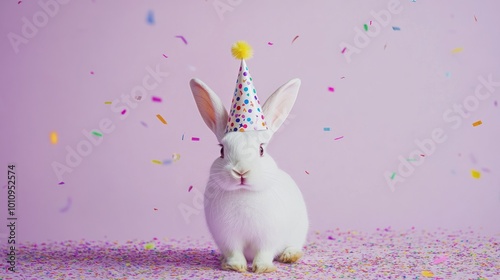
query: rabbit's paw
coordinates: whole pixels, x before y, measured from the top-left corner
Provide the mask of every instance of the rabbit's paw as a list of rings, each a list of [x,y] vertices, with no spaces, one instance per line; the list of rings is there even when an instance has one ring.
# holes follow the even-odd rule
[[[292,247],[287,247],[279,257],[278,259],[280,262],[287,263],[293,263],[295,262],[303,256],[303,255],[302,251],[298,248]]]
[[[254,262],[252,266],[252,271],[256,273],[263,273],[272,272],[276,271],[277,268],[271,263],[256,263]]]
[[[231,270],[239,272],[247,272],[247,262],[243,255],[239,255],[234,255],[228,258],[224,257],[222,258],[221,265],[223,270]]]

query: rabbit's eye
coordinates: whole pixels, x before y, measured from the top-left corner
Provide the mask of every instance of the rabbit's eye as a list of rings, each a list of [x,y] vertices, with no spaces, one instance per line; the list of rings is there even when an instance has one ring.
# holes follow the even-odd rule
[[[264,150],[262,146],[262,143],[260,146],[260,156],[262,157],[264,154]]]
[[[220,158],[224,158],[224,148],[221,144],[220,157]]]

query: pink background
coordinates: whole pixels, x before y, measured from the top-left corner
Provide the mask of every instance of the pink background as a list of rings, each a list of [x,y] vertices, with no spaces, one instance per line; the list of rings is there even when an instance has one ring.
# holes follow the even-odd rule
[[[358,230],[373,230],[378,227],[434,229],[440,227],[453,229],[471,227],[500,234],[500,110],[495,102],[500,101],[500,86],[479,104],[455,129],[452,122],[443,119],[443,113],[473,94],[481,76],[500,82],[498,1],[400,1],[400,12],[392,15],[387,26],[381,27],[371,13],[387,9],[389,1],[217,1],[66,1],[26,43],[19,44],[17,54],[7,36],[12,32],[22,36],[23,16],[30,21],[43,10],[37,1],[10,1],[0,3],[0,80],[0,126],[1,220],[6,221],[6,172],[8,162],[17,163],[17,187],[18,241],[40,241],[84,238],[122,240],[137,238],[197,236],[208,235],[198,195],[203,192],[210,164],[218,155],[217,141],[199,115],[187,82],[194,77],[202,79],[229,105],[239,64],[230,54],[230,45],[237,40],[246,40],[253,46],[255,54],[248,64],[261,99],[265,100],[278,86],[296,76],[303,81],[299,96],[289,119],[271,144],[270,152],[281,167],[295,179],[303,192],[309,210],[311,230],[339,228]],[[102,119],[110,119],[115,128],[69,173],[62,175],[63,186],[51,167],[53,162],[66,164],[67,146],[75,149],[85,138],[81,132],[97,129]],[[128,95],[148,75],[147,66],[170,74],[124,117],[103,103]],[[447,139],[424,157],[420,157],[413,173],[405,177],[398,171],[401,156],[404,162],[417,147],[415,141],[430,137],[435,128],[441,128]],[[355,34],[364,33],[364,23],[374,37],[356,53],[350,46],[342,55],[343,43],[356,47]],[[151,161],[170,159],[173,153],[180,153],[181,159],[169,165],[157,165]],[[50,131],[58,132],[59,144],[50,144]],[[186,221],[179,208],[194,210]],[[218,15],[216,4],[225,5],[228,10]],[[481,171],[481,179],[471,177],[471,169]],[[154,24],[147,24],[149,10],[154,12]],[[155,117],[160,113],[169,123],[165,126]],[[163,103],[151,102],[151,96],[162,97]],[[482,119],[482,125],[473,128],[472,123]],[[189,44],[185,45],[178,35],[183,35]],[[192,142],[190,137],[200,137],[200,142]],[[454,48],[463,48],[462,52],[452,53]]]

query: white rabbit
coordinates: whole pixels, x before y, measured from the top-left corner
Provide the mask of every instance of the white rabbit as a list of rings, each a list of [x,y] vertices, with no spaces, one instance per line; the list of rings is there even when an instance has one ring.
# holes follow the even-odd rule
[[[223,269],[241,272],[247,271],[247,261],[253,261],[252,270],[259,273],[275,271],[274,259],[287,263],[295,262],[303,255],[302,251],[309,227],[306,207],[301,193],[293,179],[278,167],[265,148],[272,136],[285,120],[294,105],[300,85],[300,79],[293,79],[282,86],[270,96],[262,108],[269,129],[243,132],[225,132],[228,119],[228,113],[217,95],[200,80],[191,79],[190,84],[198,109],[207,126],[214,132],[221,146],[221,157],[216,159],[211,167],[209,180],[205,190],[204,207],[207,225],[215,241],[223,256],[221,263]]]

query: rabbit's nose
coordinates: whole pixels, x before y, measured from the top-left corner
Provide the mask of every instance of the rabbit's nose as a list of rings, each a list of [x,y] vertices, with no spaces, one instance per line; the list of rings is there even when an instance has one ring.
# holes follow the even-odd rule
[[[250,171],[248,170],[240,170],[232,169],[233,176],[234,174],[236,178],[237,177],[242,177],[248,173]]]

